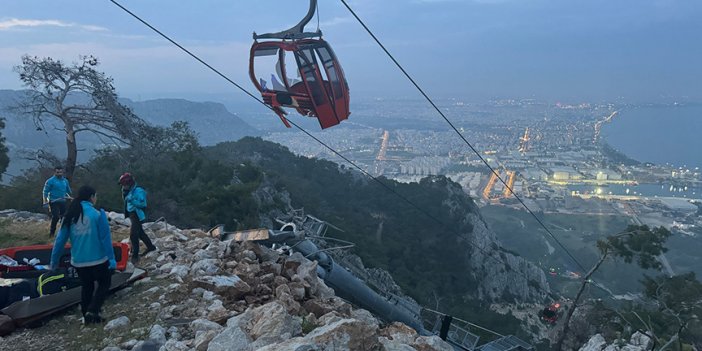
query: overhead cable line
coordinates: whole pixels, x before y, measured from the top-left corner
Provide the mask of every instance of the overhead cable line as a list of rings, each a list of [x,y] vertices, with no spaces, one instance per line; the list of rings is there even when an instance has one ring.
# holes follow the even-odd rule
[[[581,269],[583,271],[587,271],[584,267],[554,235],[547,227],[525,203],[502,178],[488,162],[482,156],[437,106],[434,102],[424,91],[379,40],[375,35],[358,16],[345,0],[340,0],[349,11],[367,32],[382,49],[406,77],[440,115],[449,125],[463,141],[477,156],[485,165],[522,205],[527,210],[555,241]]]
[[[372,175],[354,162],[331,147],[294,122],[284,117],[290,124],[351,165],[365,175],[373,180],[434,221],[440,225],[448,229],[448,232],[456,236],[475,248],[494,261],[499,263],[508,264],[508,262],[495,257],[479,246],[455,231],[450,230],[450,227],[444,223],[439,219],[417,205],[406,197],[396,191],[376,177]],[[170,42],[214,72],[263,105],[268,109],[273,110],[270,106],[266,104],[260,99],[249,92],[244,88],[197,56],[175,41],[123,6],[115,0],[108,0]],[[535,288],[554,300],[559,299],[551,292],[539,286]],[[525,274],[519,274],[528,280],[531,279]]]
[[[352,9],[345,0],[340,0],[361,25],[409,80],[439,114],[451,127],[456,133],[496,177],[534,218],[556,242],[567,254],[582,270],[583,272],[587,271],[584,267],[570,252],[555,236],[546,226],[541,220],[525,203],[502,178],[489,164],[455,126],[444,114],[424,91],[400,64]],[[607,291],[612,298],[616,301],[616,297],[611,292]]]

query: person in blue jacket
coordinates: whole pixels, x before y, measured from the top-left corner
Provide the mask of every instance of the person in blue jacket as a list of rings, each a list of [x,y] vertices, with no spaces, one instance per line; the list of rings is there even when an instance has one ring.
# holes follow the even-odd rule
[[[64,215],[66,211],[66,205],[67,199],[70,199],[71,191],[68,180],[64,176],[64,170],[62,166],[56,166],[54,170],[54,175],[47,180],[43,188],[43,202],[44,206],[48,206],[51,216],[51,223],[49,236],[53,237],[58,222]]]
[[[132,253],[132,261],[135,265],[139,262],[140,254],[140,239],[146,245],[146,249],[144,255],[152,251],[156,250],[156,246],[152,243],[150,239],[143,229],[142,222],[146,219],[145,210],[147,205],[146,198],[146,191],[141,187],[137,185],[133,176],[129,173],[124,173],[119,179],[119,183],[122,188],[124,203],[124,207],[125,217],[129,218],[131,223],[130,230],[130,240],[132,245],[131,249]]]
[[[51,256],[50,268],[53,270],[57,269],[67,240],[71,241],[71,264],[76,270],[81,281],[82,290],[81,295],[81,310],[83,314],[85,324],[98,323],[102,322],[100,311],[110,287],[112,271],[116,268],[116,264],[109,225],[105,212],[94,207],[97,200],[96,190],[89,186],[82,186],[78,192],[78,197],[71,202],[55,241]],[[97,289],[94,288],[97,281]]]

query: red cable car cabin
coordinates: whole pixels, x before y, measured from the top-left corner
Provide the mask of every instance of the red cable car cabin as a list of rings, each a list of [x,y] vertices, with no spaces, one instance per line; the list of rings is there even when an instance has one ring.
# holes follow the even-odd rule
[[[251,80],[262,95],[264,102],[272,107],[286,126],[291,127],[284,117],[285,113],[283,107],[294,108],[302,115],[317,118],[322,129],[336,125],[349,117],[349,90],[341,67],[329,44],[321,39],[309,39],[255,42],[251,48],[249,71]]]

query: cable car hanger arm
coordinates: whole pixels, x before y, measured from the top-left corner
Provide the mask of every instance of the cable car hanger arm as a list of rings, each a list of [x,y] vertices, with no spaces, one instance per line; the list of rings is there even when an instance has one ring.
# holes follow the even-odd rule
[[[310,6],[306,15],[299,23],[289,29],[274,33],[268,33],[259,35],[254,32],[253,37],[254,40],[261,39],[301,39],[306,38],[321,37],[323,33],[319,29],[314,32],[304,32],[304,28],[314,16],[317,5],[317,0],[310,0]]]

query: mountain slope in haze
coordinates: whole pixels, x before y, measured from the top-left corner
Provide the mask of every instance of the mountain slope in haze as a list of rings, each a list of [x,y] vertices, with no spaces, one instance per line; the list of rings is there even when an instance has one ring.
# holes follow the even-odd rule
[[[492,302],[542,302],[549,288],[543,271],[532,263],[504,249],[495,234],[487,226],[474,202],[459,185],[444,177],[428,177],[417,183],[405,184],[382,178],[383,186],[355,171],[328,161],[296,156],[283,146],[255,138],[244,138],[236,142],[224,143],[205,149],[208,158],[236,165],[250,163],[262,169],[274,189],[268,191],[270,198],[289,198],[291,205],[341,228],[344,232],[332,231],[327,235],[355,243],[354,251],[368,266],[386,269],[406,293],[425,305],[439,304],[442,310],[466,317],[470,315],[474,322],[495,325],[494,316],[482,312]],[[274,218],[261,218],[263,226],[274,227]],[[391,192],[386,187],[406,198],[415,205],[410,204]]]
[[[149,122],[158,125],[166,126],[176,121],[186,121],[197,134],[202,145],[212,145],[226,141],[235,141],[246,136],[260,136],[262,133],[241,120],[235,113],[229,112],[223,104],[212,102],[194,102],[183,99],[159,99],[136,102],[125,98],[122,102],[131,108],[135,114]]]
[[[237,140],[245,136],[260,136],[262,133],[241,120],[237,115],[227,110],[222,104],[213,102],[194,102],[182,99],[161,99],[136,102],[128,99],[121,99],[121,102],[128,106],[140,117],[150,123],[161,126],[167,126],[176,121],[186,121],[197,134],[202,145],[213,145],[219,142]],[[18,90],[0,90],[0,117],[6,118],[6,127],[2,134],[5,135],[11,160],[8,170],[8,174],[19,174],[22,170],[36,165],[33,161],[23,160],[24,154],[32,154],[39,150],[47,151],[56,155],[60,158],[66,157],[65,135],[60,132],[60,127],[54,119],[47,118],[43,127],[38,129],[31,117],[19,115],[8,109],[16,105],[24,97],[24,91]],[[101,141],[89,133],[78,134],[78,147],[83,151],[79,151],[79,162],[86,162],[93,154],[92,150],[101,147]]]

